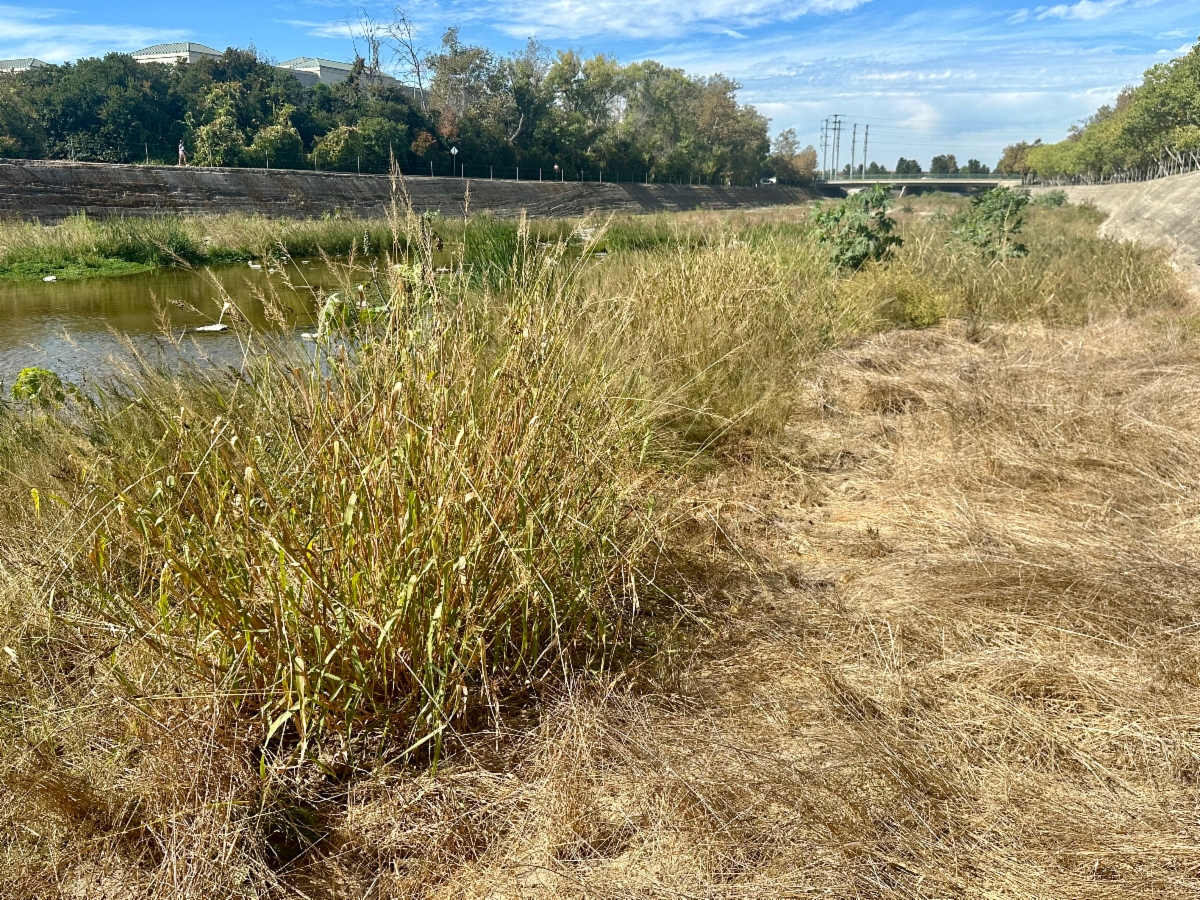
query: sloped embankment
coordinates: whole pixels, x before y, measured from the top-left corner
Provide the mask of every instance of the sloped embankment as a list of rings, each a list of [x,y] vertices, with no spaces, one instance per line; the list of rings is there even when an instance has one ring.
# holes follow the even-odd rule
[[[0,160],[0,216],[56,221],[81,211],[91,215],[217,214],[234,212],[293,217],[340,213],[358,216],[383,215],[391,202],[392,186],[389,176],[311,171],[128,165],[50,161]],[[448,216],[462,216],[466,211],[512,217],[524,212],[537,218],[578,217],[593,212],[634,214],[709,209],[723,210],[791,204],[818,198],[816,189],[776,185],[741,187],[717,185],[692,186],[657,184],[487,180],[425,176],[405,178],[402,185],[417,212],[436,211]]]
[[[1192,283],[1200,285],[1200,173],[1190,173],[1147,182],[1073,187],[1064,189],[1073,203],[1089,202],[1110,215],[1102,228],[1103,234],[1124,240],[1135,240],[1169,247],[1178,266],[1186,272]]]

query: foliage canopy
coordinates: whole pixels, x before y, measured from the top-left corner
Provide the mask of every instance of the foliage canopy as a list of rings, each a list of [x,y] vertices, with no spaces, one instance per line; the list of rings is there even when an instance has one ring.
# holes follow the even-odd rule
[[[1185,55],[1149,69],[1141,85],[1126,88],[1112,105],[1105,105],[1080,125],[1073,127],[1065,140],[1053,144],[1023,143],[1007,147],[1000,170],[1026,173],[1032,171],[1044,176],[1078,176],[1097,178],[1156,170],[1162,165],[1200,159],[1200,47],[1199,43]]]
[[[392,155],[403,164],[449,166],[451,146],[459,149],[458,163],[559,171],[567,179],[582,172],[646,173],[648,180],[744,184],[776,171],[782,180],[810,179],[816,168],[816,151],[794,147],[794,134],[781,136],[783,152],[772,157],[767,118],[737,99],[738,82],[720,75],[694,76],[649,60],[623,66],[607,55],[586,58],[571,50],[552,53],[534,41],[508,57],[466,43],[450,28],[434,51],[414,50],[417,76],[410,85],[384,75],[375,60],[357,60],[349,77],[338,84],[304,87],[292,73],[263,61],[254,50],[227,49],[223,55],[189,64],[142,64],[121,53],[0,76],[0,152],[7,156],[121,162],[175,162],[177,145],[182,140],[194,164],[323,168],[386,173]]]

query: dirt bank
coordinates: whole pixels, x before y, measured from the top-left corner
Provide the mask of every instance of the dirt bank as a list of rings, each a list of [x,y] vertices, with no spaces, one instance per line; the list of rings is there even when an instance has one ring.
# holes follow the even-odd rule
[[[1069,187],[1064,189],[1071,201],[1077,203],[1090,202],[1110,215],[1102,230],[1107,235],[1124,240],[1134,240],[1167,246],[1172,250],[1175,264],[1187,274],[1193,285],[1200,285],[1200,173],[1191,173],[1147,182],[1138,183]]]
[[[92,215],[149,215],[158,213],[209,214],[239,212],[286,216],[311,216],[339,212],[361,216],[383,213],[391,200],[391,182],[387,176],[291,170],[231,168],[188,168],[46,161],[0,160],[0,216],[56,221],[82,211]],[[632,214],[707,209],[751,208],[804,202],[820,196],[814,189],[772,185],[749,187],[496,181],[414,176],[403,181],[417,211],[438,211],[447,216],[462,216],[465,209],[511,218],[525,211],[536,217],[577,217],[594,211]]]

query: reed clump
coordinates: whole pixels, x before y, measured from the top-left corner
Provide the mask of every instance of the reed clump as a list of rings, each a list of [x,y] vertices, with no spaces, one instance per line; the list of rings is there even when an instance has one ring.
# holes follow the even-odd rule
[[[438,277],[427,259],[393,264],[386,316],[321,343],[317,364],[288,366],[286,353],[264,358],[234,382],[217,383],[199,373],[183,397],[148,371],[104,398],[103,409],[137,403],[139,424],[114,438],[106,474],[86,488],[96,498],[87,523],[89,548],[83,568],[96,583],[104,616],[128,633],[150,636],[160,653],[236,698],[236,706],[261,718],[267,739],[303,749],[309,741],[331,735],[351,749],[357,736],[388,737],[402,750],[439,749],[444,730],[498,707],[566,660],[602,665],[620,639],[640,555],[652,531],[634,467],[646,431],[639,409],[628,401],[614,347],[578,337],[580,262],[565,257],[562,245],[513,270],[503,299],[466,295],[464,272]]]

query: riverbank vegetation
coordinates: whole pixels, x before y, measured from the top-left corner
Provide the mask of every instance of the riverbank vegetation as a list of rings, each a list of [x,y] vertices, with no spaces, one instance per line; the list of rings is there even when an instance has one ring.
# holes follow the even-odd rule
[[[353,253],[368,258],[410,247],[408,235],[396,235],[387,219],[332,216],[310,219],[281,219],[241,214],[201,217],[180,216],[95,218],[79,214],[51,227],[34,222],[0,221],[0,280],[40,280],[49,276],[62,280],[130,274],[164,266],[217,266],[256,260],[343,258]],[[446,263],[452,251],[477,275],[484,270],[504,269],[518,248],[518,224],[484,215],[459,220],[430,215],[421,218],[435,239],[434,251]],[[709,240],[701,230],[683,228],[665,216],[644,218],[623,217],[610,223],[594,251],[651,250],[682,241],[691,245]],[[526,223],[526,232],[536,245],[570,241],[576,223],[563,220],[539,220]],[[573,252],[582,251],[582,241],[572,242]]]
[[[233,214],[210,217],[167,216],[94,218],[79,214],[51,227],[34,222],[8,221],[0,223],[0,278],[15,280],[36,280],[52,275],[60,280],[126,274],[169,265],[220,265],[287,254],[296,257],[319,257],[322,251],[333,256],[345,256],[353,249],[379,252],[391,246],[392,233],[386,221],[335,217],[315,219],[273,219],[265,217]]]
[[[1073,127],[1065,140],[1050,144],[1021,142],[1006,149],[997,171],[1012,173],[1035,173],[1045,178],[1140,179],[1200,168],[1200,43],[1186,54],[1167,63],[1157,65],[1146,72],[1142,84],[1124,89],[1112,105],[1105,105],[1081,124]]]
[[[1190,819],[1200,745],[1182,723],[1194,704],[1196,591],[1180,485],[1194,482],[1200,433],[1191,383],[1200,367],[1182,290],[1162,252],[1100,238],[1093,208],[1025,205],[1003,190],[980,202],[918,197],[887,222],[878,196],[813,221],[805,208],[549,225],[395,216],[382,246],[405,249],[372,270],[347,267],[314,359],[276,335],[244,335],[254,352],[239,372],[192,363],[186,346],[122,360],[75,391],[27,393],[0,406],[0,873],[12,896],[330,897],[791,895],[809,887],[846,896],[886,880],[898,893],[1084,896],[1114,884],[1124,896],[1163,896],[1195,865]],[[1095,807],[1126,823],[1108,836],[1076,815]],[[865,255],[842,245],[884,232]]]

